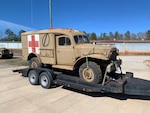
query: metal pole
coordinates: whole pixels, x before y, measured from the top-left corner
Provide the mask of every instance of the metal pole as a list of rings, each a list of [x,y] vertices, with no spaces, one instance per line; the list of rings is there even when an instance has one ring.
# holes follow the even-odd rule
[[[31,0],[31,26],[33,23],[33,1]]]
[[[52,0],[49,0],[49,6],[50,18],[50,28],[52,28],[53,27],[52,22]]]

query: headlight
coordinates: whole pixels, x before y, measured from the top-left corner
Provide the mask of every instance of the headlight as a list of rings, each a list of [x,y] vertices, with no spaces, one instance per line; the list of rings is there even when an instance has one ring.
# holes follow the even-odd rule
[[[109,59],[114,61],[115,59],[116,61],[118,54],[119,56],[119,50],[117,48],[113,48],[109,53],[108,57]]]

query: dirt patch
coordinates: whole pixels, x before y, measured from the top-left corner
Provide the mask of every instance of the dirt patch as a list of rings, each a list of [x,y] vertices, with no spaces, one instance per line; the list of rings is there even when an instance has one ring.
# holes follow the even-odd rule
[[[150,67],[150,60],[146,60],[143,62],[146,66]]]

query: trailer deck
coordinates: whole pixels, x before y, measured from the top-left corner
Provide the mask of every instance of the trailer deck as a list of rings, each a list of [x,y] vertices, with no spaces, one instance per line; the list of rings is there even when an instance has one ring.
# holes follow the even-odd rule
[[[90,83],[86,82],[78,77],[66,74],[61,73],[57,73],[57,74],[54,72],[52,83],[52,85],[60,85],[75,89],[80,90],[87,92],[105,92],[116,93],[120,93],[132,95],[139,95],[150,96],[150,81],[145,80],[133,77],[133,73],[129,72],[126,72],[126,74],[116,74],[117,78],[115,79],[110,77],[106,78],[106,80],[104,84],[100,83],[98,84]],[[38,74],[39,77],[40,75],[40,73],[45,72],[51,73],[53,72],[49,69],[43,68],[34,68],[28,69],[30,68],[24,68],[26,69],[13,70],[13,72],[17,72],[22,73],[22,76],[27,77],[28,77],[28,75],[31,70],[35,70]],[[46,82],[46,80],[43,81]],[[47,88],[49,88],[48,86]]]

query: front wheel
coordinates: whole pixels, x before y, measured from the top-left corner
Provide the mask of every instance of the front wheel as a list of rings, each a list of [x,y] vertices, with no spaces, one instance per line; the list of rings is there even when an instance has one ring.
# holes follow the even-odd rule
[[[98,83],[101,81],[102,81],[102,75],[101,70],[99,65],[94,62],[89,61],[91,62],[88,63],[88,67],[86,62],[81,65],[79,69],[79,73],[80,77],[81,78],[87,82]]]

